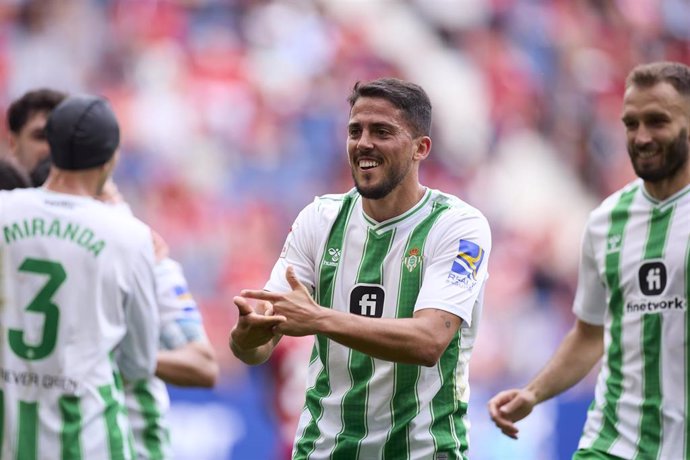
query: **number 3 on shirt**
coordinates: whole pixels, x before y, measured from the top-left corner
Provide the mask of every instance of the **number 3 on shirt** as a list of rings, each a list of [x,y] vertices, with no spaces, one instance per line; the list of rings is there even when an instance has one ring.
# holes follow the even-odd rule
[[[43,331],[40,342],[36,345],[27,344],[24,339],[24,330],[10,329],[8,335],[10,348],[19,356],[28,360],[36,360],[44,358],[52,352],[56,344],[58,327],[60,313],[58,307],[52,301],[52,297],[66,278],[66,274],[61,264],[53,261],[28,258],[19,266],[19,271],[45,275],[49,277],[45,285],[26,308],[28,312],[40,313],[45,316],[44,320]]]

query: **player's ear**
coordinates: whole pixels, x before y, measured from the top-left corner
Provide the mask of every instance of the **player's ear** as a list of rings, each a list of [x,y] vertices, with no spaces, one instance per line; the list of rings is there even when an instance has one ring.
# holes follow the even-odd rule
[[[430,152],[432,144],[431,138],[428,136],[420,136],[415,140],[416,148],[413,158],[414,160],[421,161],[427,158]]]

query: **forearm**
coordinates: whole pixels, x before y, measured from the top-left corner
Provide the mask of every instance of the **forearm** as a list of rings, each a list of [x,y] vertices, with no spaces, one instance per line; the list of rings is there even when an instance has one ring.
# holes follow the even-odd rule
[[[211,387],[215,385],[219,370],[212,348],[207,342],[191,342],[184,346],[173,350],[159,350],[156,371],[156,376],[169,383],[180,386],[195,387]]]
[[[315,332],[324,335],[341,344],[379,359],[396,362],[428,366],[433,366],[447,347],[450,338],[459,327],[460,319],[444,311],[428,309],[423,315],[413,318],[395,319],[369,318],[324,308],[323,313],[317,323]]]
[[[578,320],[575,325],[566,336],[552,358],[545,367],[525,388],[534,395],[537,404],[565,391],[583,379],[600,359],[603,354],[603,327],[589,325]]]

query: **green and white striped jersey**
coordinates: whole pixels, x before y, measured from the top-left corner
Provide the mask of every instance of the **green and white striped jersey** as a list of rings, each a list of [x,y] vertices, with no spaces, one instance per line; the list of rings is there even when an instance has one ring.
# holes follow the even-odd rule
[[[190,292],[181,265],[170,258],[165,258],[156,264],[155,273],[157,292],[157,304],[160,316],[160,348],[169,350],[178,348],[191,342],[207,340],[198,306]],[[166,385],[159,377],[152,376],[151,378],[132,382],[125,382],[126,405],[133,432],[135,448],[138,460],[162,460],[172,458],[169,429],[166,416],[170,406],[170,401]]]
[[[2,230],[0,251],[0,458],[7,460],[22,459],[107,460],[132,458],[131,431],[126,417],[120,370],[128,379],[136,380],[150,376],[154,371],[158,341],[158,316],[155,301],[153,246],[149,228],[135,219],[116,212],[110,207],[90,198],[51,192],[41,188],[0,192],[0,226]]]
[[[463,318],[462,326],[436,365],[432,367],[395,363],[374,358],[321,336],[316,337],[309,370],[305,407],[298,426],[293,453],[295,459],[411,459],[448,460],[465,458],[468,447],[467,405],[469,397],[468,364],[480,316],[491,243],[489,225],[481,212],[454,197],[429,188],[419,203],[401,216],[379,223],[364,214],[360,195],[354,189],[345,195],[329,195],[318,198],[301,212],[293,226],[266,288],[269,292],[290,290],[285,278],[286,266],[293,265],[301,282],[312,287],[315,300],[322,306],[374,318],[411,318],[415,311],[427,308],[444,310]]]
[[[690,353],[688,349],[689,322],[687,308],[690,289],[690,185],[661,203],[646,193],[642,181],[638,179],[604,201],[590,216],[583,240],[582,256],[574,312],[584,322],[605,326],[605,352],[595,391],[595,399],[589,411],[579,447],[597,450],[628,459],[690,459],[689,391]]]

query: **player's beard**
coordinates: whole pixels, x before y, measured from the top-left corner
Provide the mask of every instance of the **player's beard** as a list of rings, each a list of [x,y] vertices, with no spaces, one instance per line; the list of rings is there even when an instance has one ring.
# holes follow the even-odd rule
[[[683,127],[677,138],[664,145],[657,145],[656,147],[662,149],[661,156],[661,164],[654,169],[644,168],[636,162],[639,150],[632,144],[628,144],[628,151],[634,171],[639,177],[648,182],[658,182],[675,176],[687,163],[689,154],[687,129]]]
[[[352,175],[356,189],[363,198],[374,200],[383,199],[395,189],[404,179],[410,171],[413,162],[406,162],[395,165],[389,165],[384,173],[382,179],[379,183],[368,186],[363,185],[359,182],[355,170],[357,166],[352,166]],[[379,168],[384,167],[382,164]]]

